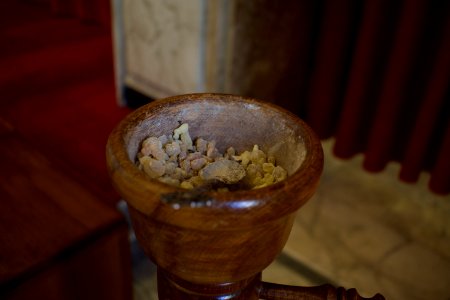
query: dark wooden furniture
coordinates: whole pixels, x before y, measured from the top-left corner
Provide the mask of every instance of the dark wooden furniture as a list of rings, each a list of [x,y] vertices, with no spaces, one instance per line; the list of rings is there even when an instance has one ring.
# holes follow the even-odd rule
[[[138,109],[121,122],[111,134],[107,147],[107,159],[113,183],[128,203],[136,235],[146,254],[158,265],[158,291],[160,299],[246,299],[361,299],[355,290],[336,289],[328,285],[313,288],[291,287],[260,282],[260,275],[262,270],[268,266],[282,250],[289,235],[296,212],[315,192],[323,168],[323,155],[320,141],[306,124],[294,115],[276,106],[251,99],[236,96],[213,94],[194,94],[178,96],[157,101]],[[151,180],[135,166],[136,155],[142,141],[149,136],[158,136],[171,133],[180,123],[189,123],[191,136],[217,141],[220,152],[233,145],[239,153],[257,144],[266,152],[275,156],[279,164],[286,169],[289,175],[286,180],[261,189],[224,192],[186,190],[164,184],[156,180]],[[384,299],[379,294],[372,299]]]
[[[56,167],[45,157],[19,136],[8,123],[0,118],[0,286],[0,299],[45,299],[49,300],[86,299],[102,299],[115,300],[132,299],[131,268],[127,226],[123,218],[118,211],[105,205],[89,191]]]

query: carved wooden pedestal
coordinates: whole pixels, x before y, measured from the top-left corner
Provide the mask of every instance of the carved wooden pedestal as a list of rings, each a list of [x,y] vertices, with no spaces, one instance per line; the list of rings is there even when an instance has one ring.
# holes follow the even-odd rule
[[[323,155],[320,142],[308,126],[294,115],[274,105],[236,96],[211,94],[193,94],[179,96],[157,101],[138,109],[119,124],[110,136],[107,147],[107,159],[112,181],[129,205],[134,229],[139,242],[150,259],[158,265],[158,286],[160,299],[352,299],[361,299],[354,290],[335,289],[328,285],[314,288],[291,287],[261,282],[260,275],[262,270],[268,266],[282,250],[289,235],[297,210],[314,194],[323,166]],[[231,145],[239,152],[249,149],[256,143],[267,153],[275,156],[277,163],[288,171],[288,179],[262,189],[225,192],[187,190],[170,186],[149,178],[135,166],[135,158],[141,143],[147,136],[158,136],[171,133],[180,123],[189,123],[191,136],[216,141],[221,152]],[[372,299],[383,299],[380,295]]]

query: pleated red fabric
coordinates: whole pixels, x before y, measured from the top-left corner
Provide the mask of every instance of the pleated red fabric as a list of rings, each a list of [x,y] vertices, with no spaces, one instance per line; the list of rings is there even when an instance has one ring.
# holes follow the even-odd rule
[[[408,1],[395,1],[383,0],[362,2],[347,0],[343,1],[325,0],[321,8],[320,28],[315,29],[318,33],[313,49],[312,62],[308,91],[299,102],[306,102],[307,111],[295,111],[304,118],[323,139],[335,137],[334,154],[342,158],[349,158],[358,153],[364,153],[364,168],[370,171],[380,171],[391,161],[401,162],[400,179],[414,183],[424,170],[431,174],[429,185],[432,191],[442,194],[450,193],[450,45],[450,4],[446,2],[420,0]]]
[[[411,175],[414,175],[420,172],[421,162],[425,161],[428,154],[428,147],[433,144],[433,138],[435,134],[434,128],[436,127],[445,132],[436,152],[436,157],[431,170],[430,189],[444,193],[448,193],[450,189],[450,126],[449,113],[450,107],[448,94],[450,82],[450,18],[447,18],[442,41],[438,48],[437,54],[433,63],[433,68],[428,81],[422,104],[416,125],[413,130],[414,136],[410,139],[409,150],[403,160],[403,167],[400,175],[404,180],[409,180]],[[442,113],[443,117],[439,118]]]
[[[51,9],[54,14],[58,15],[76,17],[80,19],[85,22],[93,22],[101,24],[107,28],[111,26],[111,21],[110,0],[50,0]]]
[[[353,19],[355,16],[357,6],[351,1],[344,0],[342,1],[330,1],[324,6],[322,27],[319,32],[318,44],[315,52],[317,57],[314,68],[311,75],[311,80],[309,93],[308,114],[308,121],[312,127],[314,127],[320,136],[328,136],[333,134],[333,130],[338,120],[339,115],[336,113],[341,105],[341,97],[337,96],[342,94],[345,83],[345,78],[346,68],[348,63],[346,56],[351,50],[349,46],[351,42],[352,29],[351,28]]]
[[[378,171],[383,169],[391,156],[392,146],[396,141],[396,132],[399,127],[397,124],[402,118],[402,114],[404,110],[408,110],[408,101],[406,94],[408,88],[408,79],[414,65],[413,63],[417,56],[419,41],[422,31],[423,21],[425,13],[425,1],[407,1],[402,9],[399,18],[399,22],[395,28],[394,41],[386,63],[387,67],[383,75],[377,106],[374,112],[374,119],[368,137],[368,143],[365,151],[366,155],[364,163],[364,167],[369,170]]]

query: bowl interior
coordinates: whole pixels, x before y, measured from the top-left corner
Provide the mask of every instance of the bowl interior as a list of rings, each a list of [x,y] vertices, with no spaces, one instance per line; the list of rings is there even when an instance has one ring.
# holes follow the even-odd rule
[[[215,140],[217,148],[223,153],[230,146],[234,147],[238,153],[252,149],[256,143],[266,154],[274,155],[278,165],[282,166],[290,175],[300,167],[306,155],[306,150],[303,138],[305,134],[302,124],[292,115],[271,105],[242,98],[228,99],[204,98],[206,99],[189,99],[177,101],[162,102],[158,105],[153,104],[138,111],[135,122],[125,137],[129,159],[135,161],[137,153],[143,140],[150,136],[172,135],[174,129],[182,123],[188,123],[190,134],[193,140],[199,137],[209,141]]]
[[[276,158],[277,164],[283,167],[289,175],[295,172],[301,165],[306,155],[306,150],[303,138],[304,134],[303,129],[297,118],[286,112],[268,104],[242,99],[227,100],[209,99],[197,99],[193,101],[180,101],[154,106],[149,109],[145,109],[138,112],[137,119],[134,126],[130,128],[125,138],[125,143],[128,147],[128,156],[130,160],[134,161],[144,139],[150,136],[170,135],[182,123],[189,123],[189,132],[193,140],[199,137],[209,141],[216,141],[216,146],[222,154],[230,146],[235,148],[238,153],[252,149],[256,143],[266,154],[272,155]]]

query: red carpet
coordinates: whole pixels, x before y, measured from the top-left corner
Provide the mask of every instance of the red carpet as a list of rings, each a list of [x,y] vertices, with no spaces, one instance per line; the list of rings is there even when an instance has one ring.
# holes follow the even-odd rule
[[[118,107],[115,98],[112,50],[112,44],[109,29],[97,24],[86,24],[75,18],[63,18],[52,15],[48,4],[44,1],[24,1],[17,0],[0,3],[0,35],[2,42],[0,49],[0,116],[8,121],[37,148],[59,166],[81,181],[109,203],[114,206],[118,198],[109,181],[105,163],[105,144],[110,131],[130,110]]]

